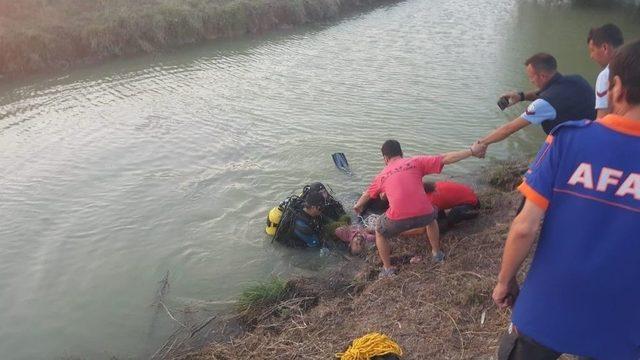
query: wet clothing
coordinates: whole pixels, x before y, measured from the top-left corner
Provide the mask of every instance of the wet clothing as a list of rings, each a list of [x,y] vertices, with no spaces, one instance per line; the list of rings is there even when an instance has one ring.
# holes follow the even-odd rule
[[[595,119],[595,101],[594,90],[584,78],[578,75],[572,75],[564,76],[557,72],[545,87],[538,92],[538,99],[530,104],[521,117],[529,122],[542,125],[544,131],[547,135],[558,125],[567,121],[582,119]]]
[[[367,229],[363,227],[355,225],[346,225],[338,227],[335,231],[335,235],[341,240],[346,243],[351,243],[356,236],[361,235],[365,241],[371,243],[375,243],[375,235],[367,231]]]
[[[301,245],[303,244],[307,247],[318,247],[321,245],[320,238],[320,234],[319,227],[317,223],[319,219],[315,219],[310,216],[303,211],[295,218],[293,232],[292,236],[296,238],[297,242]]]
[[[335,199],[322,183],[317,182],[311,184],[304,187],[301,196],[301,198],[306,201],[309,195],[313,193],[317,193],[321,194],[325,201],[321,211],[324,218],[329,219],[336,221],[342,216],[346,214],[346,213],[341,203]]]
[[[527,199],[546,211],[537,247],[526,279],[514,307],[513,322],[523,332],[539,343],[556,351],[607,360],[640,359],[640,291],[637,285],[640,278],[640,173],[640,122],[609,114],[598,121],[583,121],[569,122],[558,127],[547,139],[525,176],[525,180],[519,189]]]
[[[403,232],[413,229],[425,227],[435,220],[437,214],[433,213],[425,215],[404,219],[398,220],[389,219],[386,213],[381,215],[376,226],[376,231],[386,238],[397,236]]]
[[[609,66],[607,65],[599,74],[597,78],[595,89],[595,109],[598,110],[604,109],[608,109],[608,101],[609,79]]]
[[[433,205],[440,210],[450,209],[460,205],[478,205],[478,199],[473,189],[466,185],[451,181],[439,181],[435,183],[435,191],[427,194],[428,197]]]
[[[397,158],[388,163],[386,167],[379,173],[370,185],[367,191],[370,197],[374,199],[378,198],[379,194],[384,192],[389,202],[389,208],[385,213],[388,219],[395,220],[399,220],[417,217],[432,214],[434,210],[424,190],[422,180],[423,176],[441,172],[444,165],[442,156],[417,156],[409,158]]]
[[[293,195],[283,201],[279,206],[282,212],[282,217],[273,239],[290,247],[318,247],[322,245],[322,239],[321,239],[323,227],[330,220],[338,220],[345,212],[343,206],[335,199],[322,183],[317,182],[304,187],[300,196]],[[322,206],[322,215],[316,218],[312,217],[304,211],[305,202],[316,202]]]
[[[323,220],[322,216],[318,217],[312,217],[304,211],[304,200],[300,197],[293,195],[282,202],[279,206],[282,210],[282,216],[280,222],[277,227],[273,240],[290,247],[317,247],[321,245],[321,241],[320,237],[322,232]]]

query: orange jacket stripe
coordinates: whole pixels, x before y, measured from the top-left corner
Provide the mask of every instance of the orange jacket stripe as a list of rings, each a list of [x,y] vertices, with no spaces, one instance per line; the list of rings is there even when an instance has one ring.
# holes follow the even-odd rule
[[[615,131],[626,134],[634,136],[640,136],[640,121],[632,120],[618,115],[610,114],[597,121],[599,123]]]
[[[546,210],[550,202],[546,198],[531,187],[524,180],[521,185],[517,189],[524,195],[526,199],[531,201],[535,204],[541,209]]]

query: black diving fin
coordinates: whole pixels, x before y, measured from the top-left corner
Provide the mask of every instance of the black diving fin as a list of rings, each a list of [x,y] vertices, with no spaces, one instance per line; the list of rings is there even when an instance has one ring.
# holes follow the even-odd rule
[[[336,153],[332,154],[332,158],[335,165],[338,169],[346,173],[351,175],[352,173],[348,162],[346,157],[343,153],[339,152],[341,153]]]

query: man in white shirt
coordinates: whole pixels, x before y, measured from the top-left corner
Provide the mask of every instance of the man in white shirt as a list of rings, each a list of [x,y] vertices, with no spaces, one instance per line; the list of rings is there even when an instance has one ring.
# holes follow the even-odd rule
[[[616,52],[616,49],[624,43],[622,31],[614,24],[606,24],[600,27],[591,29],[587,40],[590,58],[603,68],[597,78],[595,90],[596,100],[597,120],[610,113],[608,101],[609,77],[609,63],[613,58]]]

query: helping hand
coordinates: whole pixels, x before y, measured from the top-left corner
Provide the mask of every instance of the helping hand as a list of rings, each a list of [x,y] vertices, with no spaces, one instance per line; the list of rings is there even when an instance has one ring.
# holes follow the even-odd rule
[[[484,144],[479,141],[476,141],[470,148],[472,155],[478,158],[483,158],[486,156],[486,152],[488,147],[488,145]]]

